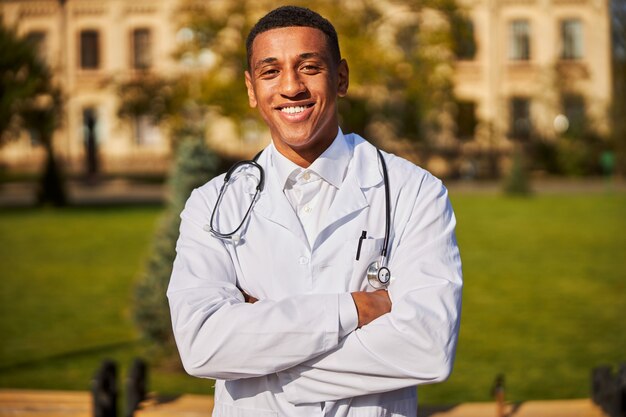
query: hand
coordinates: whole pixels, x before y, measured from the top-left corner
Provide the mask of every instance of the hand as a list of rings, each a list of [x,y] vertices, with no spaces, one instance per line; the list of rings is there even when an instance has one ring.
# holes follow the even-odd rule
[[[382,289],[371,292],[355,292],[351,293],[357,309],[358,317],[358,328],[368,324],[377,318],[391,311],[392,304],[387,291]]]
[[[252,296],[251,296],[244,291],[242,289],[241,292],[242,292],[245,302],[248,303],[252,304],[258,301],[259,300]]]

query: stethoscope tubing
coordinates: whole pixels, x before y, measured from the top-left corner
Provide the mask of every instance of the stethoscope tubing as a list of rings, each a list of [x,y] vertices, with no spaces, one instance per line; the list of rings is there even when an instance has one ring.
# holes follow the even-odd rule
[[[244,225],[247,218],[248,218],[259,195],[264,190],[265,176],[264,170],[257,160],[262,152],[261,150],[252,160],[246,160],[237,162],[227,171],[220,189],[215,207],[211,215],[209,226],[210,233],[219,238],[224,239],[232,239]],[[258,169],[259,173],[259,182],[256,187],[255,193],[249,206],[240,223],[234,231],[226,233],[219,232],[214,227],[215,217],[224,195],[224,191],[230,180],[234,172],[243,165],[250,165]]]
[[[390,235],[391,213],[391,201],[389,185],[388,173],[386,163],[383,156],[381,151],[378,148],[377,151],[381,164],[382,168],[383,179],[385,191],[385,232],[382,250],[381,251],[381,257],[386,259],[387,255],[389,239]]]
[[[251,160],[246,160],[237,162],[229,169],[224,178],[215,207],[211,215],[208,231],[217,238],[226,239],[239,240],[238,232],[243,226],[248,218],[259,195],[264,190],[265,174],[263,167],[257,161],[263,149]],[[214,227],[215,217],[223,198],[225,189],[235,171],[243,165],[250,165],[258,169],[259,173],[259,179],[254,196],[241,222],[234,231],[227,233],[218,232]],[[391,219],[391,200],[388,173],[386,163],[380,149],[376,149],[378,158],[381,164],[385,194],[385,233],[382,247],[380,255],[380,262],[376,261],[372,262],[368,268],[368,279],[373,287],[378,289],[385,288],[389,285],[391,275],[387,265],[388,248],[390,235]],[[372,283],[369,276],[375,277],[378,283]],[[385,279],[381,278],[382,271],[386,277]]]

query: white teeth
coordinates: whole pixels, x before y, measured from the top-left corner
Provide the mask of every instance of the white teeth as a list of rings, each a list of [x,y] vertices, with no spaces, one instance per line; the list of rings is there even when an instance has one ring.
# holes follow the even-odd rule
[[[304,106],[296,106],[294,107],[285,107],[281,109],[281,111],[289,114],[293,114],[302,112],[307,108]]]

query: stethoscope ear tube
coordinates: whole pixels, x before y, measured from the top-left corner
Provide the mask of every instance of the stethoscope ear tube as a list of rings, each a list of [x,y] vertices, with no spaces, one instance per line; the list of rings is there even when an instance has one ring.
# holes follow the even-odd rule
[[[258,169],[260,177],[259,178],[259,182],[256,188],[259,191],[263,191],[264,187],[265,177],[264,170],[256,160],[259,154],[256,155],[254,160],[249,160],[239,161],[232,166],[227,172],[224,178],[224,182],[220,191],[220,195],[221,195],[225,185],[230,181],[231,177],[236,170],[240,167],[244,165],[249,165],[253,166]]]
[[[260,193],[264,188],[265,177],[264,170],[257,161],[258,158],[263,151],[261,151],[251,160],[245,160],[235,163],[227,172],[224,177],[224,181],[221,186],[215,206],[211,215],[210,222],[208,226],[209,232],[215,237],[223,239],[229,239],[236,243],[240,242],[240,236],[238,233],[243,226],[246,220],[249,216],[256,201]],[[255,193],[246,212],[243,217],[241,222],[233,232],[224,233],[220,232],[214,227],[215,217],[221,204],[225,190],[234,172],[244,165],[249,165],[255,167],[259,172],[259,181],[256,187]]]

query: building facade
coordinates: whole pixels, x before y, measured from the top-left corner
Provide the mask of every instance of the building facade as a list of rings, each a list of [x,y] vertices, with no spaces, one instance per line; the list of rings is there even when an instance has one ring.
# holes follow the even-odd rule
[[[458,100],[457,131],[466,155],[495,150],[496,153],[507,153],[517,143],[526,143],[531,140],[553,142],[564,135],[584,128],[593,130],[600,136],[607,134],[609,129],[608,112],[612,96],[611,65],[610,7],[608,0],[460,0],[460,5],[467,11],[474,36],[475,46],[460,54],[455,71],[455,94]]]
[[[458,99],[456,113],[457,136],[461,158],[460,170],[469,173],[482,170],[480,155],[487,153],[508,154],[515,143],[538,137],[550,141],[581,123],[591,123],[600,134],[608,131],[607,111],[611,98],[611,55],[609,0],[459,0],[461,7],[466,10],[474,40],[465,51],[461,48],[454,75],[455,93]],[[5,26],[14,27],[19,35],[26,36],[38,43],[40,52],[51,66],[56,80],[63,90],[66,98],[63,125],[54,136],[55,150],[70,170],[79,171],[88,163],[87,152],[89,144],[96,147],[101,170],[109,172],[139,172],[164,171],[171,151],[166,135],[148,119],[121,120],[117,115],[119,105],[116,84],[145,71],[168,75],[190,70],[190,65],[174,58],[178,43],[187,36],[179,17],[183,1],[174,0],[1,0],[0,15]],[[37,167],[44,152],[25,134],[20,140],[10,142],[0,149],[0,164],[23,169]],[[215,146],[225,147],[224,152],[232,154],[248,154],[245,143],[228,144],[223,141]]]
[[[172,54],[175,46],[176,23],[172,19],[174,3],[166,0],[138,1],[111,0],[99,1],[88,0],[70,1],[3,1],[0,9],[4,26],[14,27],[19,35],[26,36],[36,41],[40,52],[52,68],[55,80],[62,88],[66,101],[63,121],[53,140],[55,150],[68,167],[79,170],[84,163],[88,142],[92,141],[97,150],[98,158],[104,170],[115,170],[123,168],[152,170],[164,161],[169,151],[167,142],[160,131],[145,120],[139,120],[131,124],[121,122],[117,116],[117,100],[115,92],[115,82],[137,71],[152,70],[162,72],[174,71],[177,66]],[[32,167],[42,156],[42,150],[25,135],[17,141],[10,142],[1,151],[2,161],[9,166]]]

